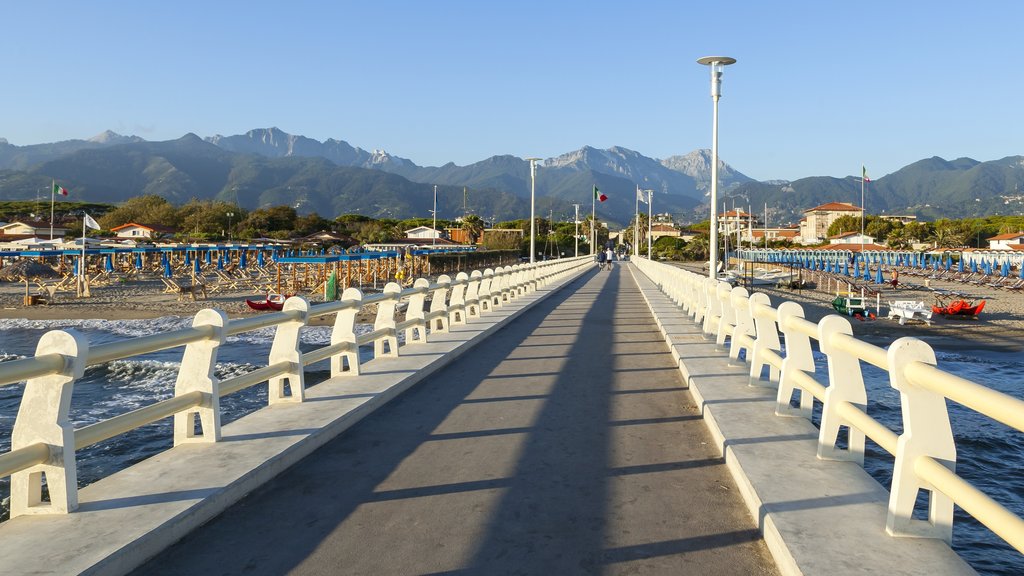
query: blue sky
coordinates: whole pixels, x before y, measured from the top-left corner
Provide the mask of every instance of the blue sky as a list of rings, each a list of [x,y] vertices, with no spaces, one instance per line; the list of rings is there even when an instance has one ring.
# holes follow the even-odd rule
[[[806,2],[576,1],[289,1],[62,2],[41,0],[0,4],[0,44],[3,82],[0,86],[0,136],[18,145],[88,137],[107,129],[152,140],[176,139],[186,133],[230,135],[269,126],[321,140],[335,138],[366,149],[382,148],[422,165],[467,164],[498,154],[549,157],[587,146],[625,146],[657,159],[711,146],[711,109],[708,70],[694,62],[700,56],[722,54],[739,60],[725,71],[720,112],[720,157],[757,180],[854,175],[864,163],[873,179],[925,157],[995,159],[1024,153],[1022,2]]]

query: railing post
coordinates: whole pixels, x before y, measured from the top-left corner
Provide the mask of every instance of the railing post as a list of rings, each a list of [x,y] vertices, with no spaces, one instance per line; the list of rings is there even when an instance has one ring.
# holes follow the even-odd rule
[[[949,497],[921,480],[914,471],[915,462],[921,457],[931,457],[954,472],[956,465],[956,449],[948,415],[945,397],[941,395],[913,385],[903,374],[908,363],[917,362],[936,365],[934,350],[922,340],[904,337],[893,342],[887,350],[890,381],[891,386],[900,392],[903,423],[903,431],[898,440],[885,530],[891,535],[936,538],[952,542],[953,502]],[[917,520],[912,518],[919,490],[928,491],[930,495],[928,520]]]
[[[192,323],[193,327],[210,326],[215,331],[209,339],[186,344],[175,385],[175,396],[196,391],[203,393],[204,400],[201,406],[187,409],[174,415],[174,446],[189,443],[209,443],[221,441],[221,423],[219,401],[219,380],[215,374],[218,350],[225,340],[225,327],[228,323],[228,317],[222,310],[204,309],[197,313]],[[198,435],[194,432],[197,416],[201,426],[202,433]]]
[[[10,518],[24,515],[47,514],[66,514],[78,508],[77,479],[74,427],[68,416],[74,383],[84,374],[89,348],[88,338],[74,330],[46,332],[37,344],[36,355],[59,354],[66,358],[63,372],[29,379],[24,390],[11,437],[11,449],[15,450],[38,443],[47,444],[51,457],[49,461],[15,473],[11,477]],[[42,487],[44,474],[50,500],[49,504],[42,502]]]
[[[782,352],[778,329],[775,320],[758,314],[760,307],[771,308],[771,302],[769,296],[761,292],[751,293],[749,310],[755,329],[756,337],[751,352],[751,363],[749,376],[751,386],[760,381],[764,366],[769,363],[763,358],[768,350],[777,353]],[[780,377],[779,368],[769,364],[768,382],[778,382]]]
[[[829,385],[826,391],[819,432],[818,455],[820,459],[850,461],[863,465],[864,456],[865,434],[839,415],[838,408],[841,402],[847,402],[866,411],[867,398],[859,359],[854,355],[838,348],[832,344],[831,339],[833,335],[841,334],[852,335],[852,327],[847,319],[837,315],[828,315],[818,323],[819,350],[827,356],[828,364]],[[847,427],[847,449],[836,448],[840,427]]]
[[[753,343],[753,338],[756,334],[754,323],[751,314],[751,297],[746,288],[737,286],[730,291],[730,301],[732,305],[735,323],[733,328],[729,354],[731,361],[738,361],[740,349],[746,351],[746,360],[750,362]]]
[[[417,324],[405,328],[405,336],[406,344],[414,342],[427,343],[427,329],[426,314],[424,309],[427,292],[430,284],[428,280],[424,278],[419,278],[413,283],[413,288],[421,290],[410,296],[408,306],[406,310],[406,320],[420,320]],[[419,337],[415,337],[418,331]]]
[[[269,379],[268,401],[270,405],[288,402],[304,402],[304,368],[299,345],[301,328],[305,326],[308,320],[309,304],[305,298],[296,296],[287,299],[281,311],[287,312],[294,311],[299,312],[299,318],[278,324],[267,364],[271,365],[281,362],[288,362],[292,365],[289,372]],[[287,383],[290,394],[284,392]]]
[[[467,324],[465,293],[468,285],[469,275],[465,272],[459,272],[456,277],[456,282],[453,286],[448,305],[450,324]]]
[[[470,279],[466,291],[466,316],[469,318],[480,317],[479,291],[482,278],[482,273],[478,270],[473,270],[469,277]]]
[[[394,317],[400,294],[402,290],[400,285],[390,281],[383,289],[383,293],[391,296],[387,299],[379,302],[373,330],[391,329],[390,334],[374,339],[374,359],[387,356],[395,357],[399,356],[399,349],[397,337],[395,332],[396,324]],[[388,349],[385,353],[385,344]]]
[[[349,349],[331,357],[330,363],[331,367],[331,376],[335,377],[343,375],[358,376],[360,372],[360,364],[358,344],[355,332],[355,318],[361,310],[362,293],[359,289],[351,287],[344,290],[341,296],[342,302],[349,302],[353,304],[337,312],[331,336],[331,345],[342,343],[349,343]],[[344,370],[346,361],[348,365],[348,371]]]
[[[732,286],[724,282],[719,282],[716,292],[716,296],[720,304],[720,313],[716,337],[716,347],[723,352],[727,335],[734,337],[734,329],[736,322],[735,308],[731,299]]]
[[[448,306],[446,302],[448,290],[451,283],[450,277],[446,275],[438,276],[437,287],[433,290],[429,313],[431,318],[430,323],[430,331],[441,333],[448,332],[449,323]]]
[[[481,315],[485,312],[490,312],[492,309],[491,294],[492,286],[494,279],[494,271],[488,268],[483,271],[478,293],[478,303]]]
[[[787,325],[786,319],[791,317],[803,319],[804,313],[801,305],[790,301],[783,301],[777,309],[777,323],[784,335],[786,353],[782,363],[775,414],[781,416],[798,416],[811,420],[814,398],[809,391],[797,387],[794,381],[797,372],[815,372],[815,368],[810,341],[810,337]],[[799,389],[799,408],[793,408],[790,404],[793,393]]]

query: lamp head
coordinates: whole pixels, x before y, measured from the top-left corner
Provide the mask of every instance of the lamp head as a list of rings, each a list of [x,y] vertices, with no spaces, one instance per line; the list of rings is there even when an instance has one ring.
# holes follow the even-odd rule
[[[735,63],[736,59],[730,57],[720,56],[707,56],[696,60],[700,64],[710,66],[711,76],[711,97],[716,98],[721,97],[721,82],[722,70],[724,66],[730,65]]]

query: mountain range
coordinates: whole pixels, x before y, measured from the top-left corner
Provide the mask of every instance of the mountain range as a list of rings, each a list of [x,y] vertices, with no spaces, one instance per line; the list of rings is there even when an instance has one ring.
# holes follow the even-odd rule
[[[512,156],[494,156],[469,165],[420,166],[382,150],[367,151],[336,139],[320,141],[268,127],[233,136],[199,137],[190,133],[174,141],[153,142],[108,131],[89,139],[17,147],[0,138],[0,200],[32,199],[48,192],[54,179],[81,200],[116,203],[141,194],[157,194],[179,204],[192,198],[229,200],[247,209],[283,204],[330,218],[345,213],[400,218],[429,215],[437,185],[438,217],[451,219],[467,211],[498,220],[521,218],[529,214],[530,178],[529,161]],[[571,219],[574,203],[586,214],[595,185],[609,198],[598,206],[598,218],[622,225],[633,217],[637,187],[654,190],[654,210],[687,222],[706,218],[711,166],[709,150],[700,150],[659,160],[619,146],[603,150],[587,146],[543,161],[536,172],[537,215],[553,214],[556,219]],[[936,157],[916,162],[866,185],[865,201],[869,213],[910,213],[926,219],[1020,212],[1022,207],[1019,189],[1024,177],[1024,157],[1014,156],[985,163],[966,158],[947,161]],[[720,199],[726,207],[749,207],[758,214],[767,202],[771,224],[795,222],[804,210],[833,200],[860,204],[860,178],[809,177],[793,181],[757,182],[720,160]]]

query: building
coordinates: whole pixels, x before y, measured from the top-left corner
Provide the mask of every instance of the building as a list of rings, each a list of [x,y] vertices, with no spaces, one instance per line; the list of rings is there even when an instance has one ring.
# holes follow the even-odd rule
[[[1014,233],[1010,233],[1002,234],[985,239],[989,242],[989,250],[1015,250],[1014,245],[1019,245],[1024,243],[1024,232],[1018,232]]]
[[[444,234],[440,231],[426,226],[418,226],[418,227],[404,231],[406,238],[419,240],[424,239],[439,239],[444,238]]]
[[[794,243],[799,239],[800,232],[798,228],[754,228],[743,234],[742,239],[747,242],[751,243],[755,246],[764,245],[764,239],[767,234],[769,242],[788,241]]]
[[[746,231],[757,224],[755,216],[740,209],[737,209],[718,214],[718,226],[719,234],[730,234],[734,237],[737,231]]]
[[[174,229],[162,226],[141,224],[129,222],[111,229],[119,239],[146,240],[153,240],[172,236],[177,232]]]
[[[800,243],[805,244],[816,244],[826,239],[828,228],[838,219],[844,216],[863,217],[864,209],[849,203],[837,202],[831,202],[804,211],[804,217],[800,222]]]
[[[381,252],[392,251],[405,252],[413,250],[445,249],[462,246],[444,238],[429,238],[425,239],[419,238],[402,238],[389,241],[370,243],[366,243],[363,247],[366,251],[375,252]]]
[[[679,238],[681,235],[681,231],[671,224],[652,224],[651,229],[651,235],[652,241],[655,241],[662,237],[670,237]]]
[[[875,240],[874,236],[863,235],[859,232],[853,231],[855,232],[848,232],[829,237],[829,241],[831,245],[842,244],[848,244],[865,245],[874,244]]]
[[[5,240],[13,240],[12,235],[21,238],[36,237],[50,239],[51,228],[51,224],[48,222],[29,220],[21,220],[5,224],[0,226],[0,235],[6,236]],[[54,238],[62,238],[68,232],[67,228],[54,225],[52,231]]]

